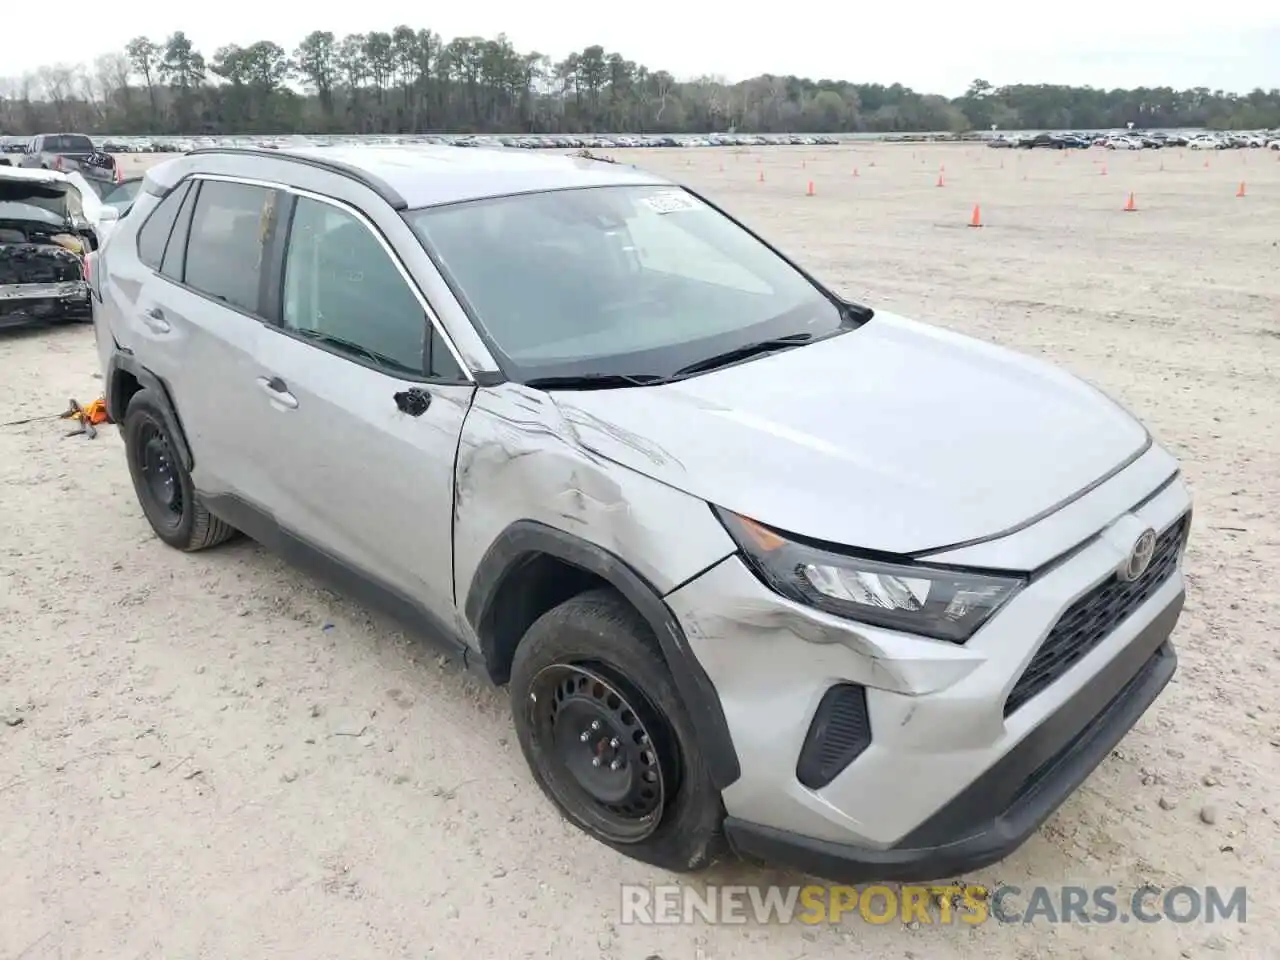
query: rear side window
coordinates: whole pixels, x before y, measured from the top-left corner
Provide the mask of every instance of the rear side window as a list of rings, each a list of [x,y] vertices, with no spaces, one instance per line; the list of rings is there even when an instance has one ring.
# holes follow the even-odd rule
[[[81,153],[94,152],[95,149],[92,142],[87,136],[79,135],[56,135],[44,137],[43,142],[43,149],[48,152]]]
[[[182,282],[187,244],[187,239],[191,221],[191,210],[199,194],[200,186],[199,182],[192,182],[183,199],[177,217],[170,234],[168,243],[160,269],[161,273],[178,282]]]
[[[248,312],[258,313],[264,242],[272,222],[276,193],[268,188],[224,181],[206,180],[201,183],[187,242],[184,281],[186,285],[211,297]]]
[[[153,211],[138,232],[138,254],[141,261],[153,270],[159,270],[164,254],[166,245],[183,200],[190,188],[190,182],[186,181],[169,193]]]

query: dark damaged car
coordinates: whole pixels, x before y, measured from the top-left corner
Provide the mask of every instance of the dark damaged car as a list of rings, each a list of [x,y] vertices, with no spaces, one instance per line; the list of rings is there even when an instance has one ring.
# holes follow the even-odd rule
[[[102,206],[95,192],[79,174],[0,167],[0,328],[48,320],[90,320],[90,313],[84,258],[98,246],[96,223]]]

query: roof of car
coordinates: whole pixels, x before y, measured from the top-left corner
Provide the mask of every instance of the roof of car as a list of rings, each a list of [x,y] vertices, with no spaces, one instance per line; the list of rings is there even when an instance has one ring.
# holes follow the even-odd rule
[[[663,178],[629,165],[577,157],[537,155],[518,149],[467,148],[444,145],[400,145],[311,147],[290,145],[277,149],[211,148],[196,150],[192,154],[241,154],[271,158],[293,158],[363,179],[397,207],[411,209],[506,195],[590,186],[657,185],[670,183]]]

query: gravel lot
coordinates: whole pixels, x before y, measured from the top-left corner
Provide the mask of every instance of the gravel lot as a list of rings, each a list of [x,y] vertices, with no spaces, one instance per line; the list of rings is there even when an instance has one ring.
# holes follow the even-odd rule
[[[1181,671],[1155,707],[1075,797],[1015,857],[966,881],[1020,886],[1078,884],[1250,887],[1247,924],[880,926],[622,926],[618,883],[670,883],[673,877],[623,859],[563,824],[528,777],[509,725],[506,700],[398,629],[243,542],[189,557],[155,541],[136,504],[114,427],[92,440],[62,437],[68,425],[47,419],[0,430],[0,862],[0,957],[59,958],[601,957],[622,960],[792,960],[833,957],[954,958],[1277,956],[1280,930],[1269,881],[1280,875],[1276,828],[1280,821],[1280,641],[1280,520],[1280,156],[1257,152],[1192,153],[1016,152],[957,146],[871,145],[859,147],[639,151],[634,159],[698,187],[843,291],[872,303],[1054,359],[1123,400],[1182,458],[1198,507],[1188,556],[1189,600],[1177,634]],[[0,334],[0,422],[47,415],[101,391],[89,327]],[[704,878],[724,883],[798,882],[734,864]],[[974,204],[982,204],[983,230],[966,228]],[[1139,210],[1120,211],[1130,190]]]

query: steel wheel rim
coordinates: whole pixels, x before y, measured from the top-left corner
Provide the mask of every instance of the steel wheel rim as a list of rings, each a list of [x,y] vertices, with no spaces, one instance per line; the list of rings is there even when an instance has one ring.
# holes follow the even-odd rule
[[[659,825],[678,776],[676,743],[660,714],[636,688],[599,664],[552,664],[536,674],[527,703],[531,731],[548,787],[570,814],[607,839],[617,843],[637,843],[649,837]]]
[[[140,430],[138,438],[140,474],[149,496],[172,526],[181,521],[184,505],[182,486],[178,476],[172,448],[162,431],[152,424],[147,424]]]

